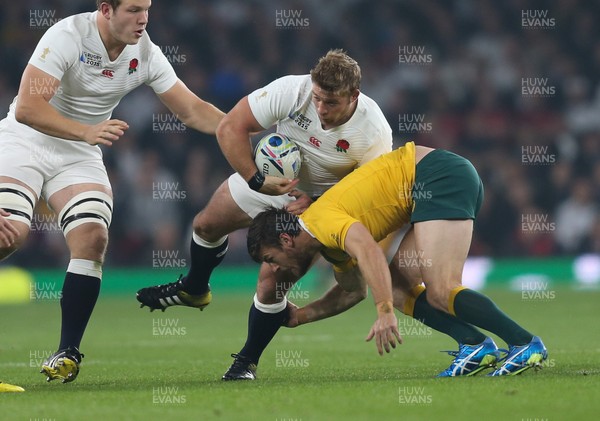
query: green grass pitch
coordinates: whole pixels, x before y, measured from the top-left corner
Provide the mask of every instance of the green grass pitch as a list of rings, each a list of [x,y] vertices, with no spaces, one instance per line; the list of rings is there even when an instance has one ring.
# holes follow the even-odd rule
[[[294,329],[282,328],[261,359],[257,382],[223,382],[219,379],[231,362],[230,353],[239,351],[243,342],[251,294],[232,294],[216,288],[213,303],[203,312],[187,308],[172,308],[163,313],[140,310],[133,297],[102,295],[98,303],[80,350],[86,354],[78,380],[70,384],[46,383],[39,371],[40,361],[57,346],[59,326],[59,306],[57,301],[0,306],[0,380],[24,386],[26,393],[0,393],[0,420],[7,420],[308,420],[376,420],[391,419],[414,420],[599,420],[600,406],[600,292],[559,289],[548,299],[524,299],[520,293],[501,290],[486,291],[506,312],[533,332],[542,336],[550,353],[546,367],[537,373],[530,369],[521,376],[506,378],[487,378],[482,375],[470,378],[435,379],[434,375],[450,363],[451,357],[438,351],[457,348],[450,338],[400,317],[400,328],[404,335],[404,344],[388,355],[378,356],[374,344],[363,342],[376,314],[370,299],[338,317]]]

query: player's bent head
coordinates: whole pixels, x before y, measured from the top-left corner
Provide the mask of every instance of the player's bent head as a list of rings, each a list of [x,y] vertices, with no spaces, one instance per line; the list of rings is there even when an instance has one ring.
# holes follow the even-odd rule
[[[357,62],[340,49],[334,49],[329,51],[326,55],[320,58],[315,66],[310,72],[312,81],[318,85],[323,89],[337,95],[345,95],[350,96],[360,89],[361,74],[361,70]]]
[[[121,3],[121,0],[96,0],[97,8],[99,10],[101,10],[101,5],[102,3],[106,3],[114,10],[116,10]]]
[[[281,239],[281,234],[287,234],[295,238],[300,232],[301,228],[297,217],[283,209],[278,209],[273,207],[269,207],[254,218],[248,230],[247,239],[247,245],[248,251],[253,260],[259,263],[263,262],[261,251],[264,247],[282,248]]]

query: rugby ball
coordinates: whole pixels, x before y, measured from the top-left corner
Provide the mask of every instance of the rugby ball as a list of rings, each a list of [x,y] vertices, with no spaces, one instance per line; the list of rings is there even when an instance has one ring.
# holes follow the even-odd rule
[[[272,176],[293,179],[298,177],[302,161],[300,151],[297,145],[285,135],[278,133],[270,133],[262,138],[257,144],[254,153],[255,162],[259,170],[265,176]]]

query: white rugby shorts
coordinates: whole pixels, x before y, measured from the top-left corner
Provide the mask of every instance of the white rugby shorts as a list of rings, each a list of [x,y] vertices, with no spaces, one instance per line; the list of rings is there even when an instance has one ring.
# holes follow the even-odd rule
[[[255,218],[260,212],[264,211],[267,207],[272,206],[276,208],[282,208],[296,199],[286,194],[279,196],[273,196],[260,193],[250,189],[247,183],[238,173],[233,173],[228,180],[228,184],[232,197],[236,203],[246,214],[252,218]]]
[[[88,183],[102,184],[110,189],[110,182],[102,158],[102,152],[99,147],[90,145],[83,141],[77,141],[65,140],[43,134],[25,125],[19,123],[9,118],[5,118],[0,123],[0,175],[14,178],[24,183],[32,189],[38,197],[42,197],[46,200],[59,190],[75,184]]]

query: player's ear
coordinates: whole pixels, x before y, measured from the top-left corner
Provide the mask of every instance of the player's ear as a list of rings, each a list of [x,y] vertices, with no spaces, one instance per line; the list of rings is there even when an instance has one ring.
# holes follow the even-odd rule
[[[351,94],[351,102],[353,102],[357,100],[360,93],[359,89],[355,89]]]
[[[100,11],[101,15],[108,19],[109,19],[112,11],[112,6],[109,4],[105,2],[102,2],[100,6]]]
[[[293,246],[294,243],[293,238],[290,234],[286,233],[281,233],[279,239],[280,237],[280,242],[283,247],[289,247]]]

